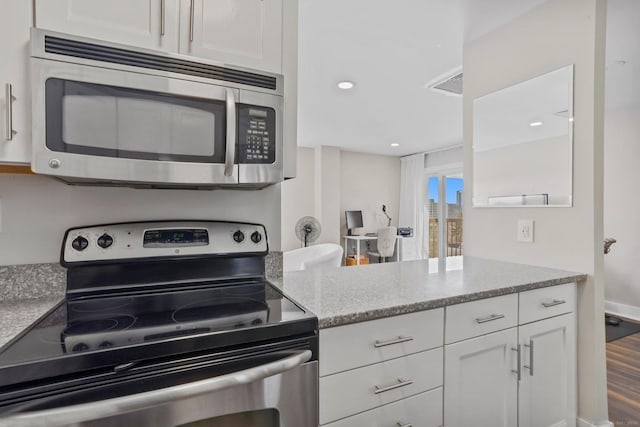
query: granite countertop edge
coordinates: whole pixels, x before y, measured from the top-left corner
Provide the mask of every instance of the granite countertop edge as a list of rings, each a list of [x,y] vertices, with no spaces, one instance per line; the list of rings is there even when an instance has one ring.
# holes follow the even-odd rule
[[[318,316],[319,329],[324,329],[379,319],[399,315],[439,308],[452,305],[488,298],[501,296],[526,291],[586,280],[587,275],[583,274],[577,274],[560,278],[545,280],[507,287],[502,287],[487,291],[474,292],[448,297],[428,300],[393,306],[361,312],[355,312],[347,314],[331,315],[324,317]]]

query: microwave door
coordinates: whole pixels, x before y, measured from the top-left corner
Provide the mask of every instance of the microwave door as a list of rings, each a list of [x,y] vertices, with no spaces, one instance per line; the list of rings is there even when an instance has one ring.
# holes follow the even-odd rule
[[[238,90],[198,82],[33,58],[32,63],[34,98],[33,111],[33,166],[34,172],[53,175],[70,182],[83,182],[92,181],[169,187],[176,186],[201,187],[238,183],[238,168],[235,162],[235,144],[225,143],[236,139],[236,101],[239,95]]]

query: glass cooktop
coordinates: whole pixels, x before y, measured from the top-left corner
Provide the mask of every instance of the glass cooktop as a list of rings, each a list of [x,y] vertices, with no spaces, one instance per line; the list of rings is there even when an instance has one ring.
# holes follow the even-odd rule
[[[117,363],[119,359],[130,360],[140,356],[141,348],[161,344],[160,352],[170,353],[196,350],[202,346],[212,348],[238,343],[261,340],[281,333],[274,330],[270,334],[267,330],[305,319],[315,318],[290,300],[268,282],[254,282],[225,285],[201,285],[151,292],[126,292],[104,297],[87,297],[64,301],[11,342],[0,349],[0,368],[11,365],[42,360],[62,359],[86,355],[100,356],[101,360],[110,358],[109,354],[115,350],[122,350],[119,357],[110,362]]]

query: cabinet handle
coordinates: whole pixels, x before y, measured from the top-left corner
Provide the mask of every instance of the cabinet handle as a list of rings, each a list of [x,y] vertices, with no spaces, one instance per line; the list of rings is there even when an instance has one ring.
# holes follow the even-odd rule
[[[549,308],[554,306],[559,305],[566,303],[566,301],[564,300],[557,300],[555,299],[551,302],[542,302],[542,304],[545,308]]]
[[[193,43],[194,37],[194,21],[195,7],[194,0],[190,0],[190,9],[189,30],[189,41]]]
[[[165,23],[166,17],[165,19],[166,13],[166,0],[161,0],[160,6],[161,22],[160,34],[161,36],[165,36]]]
[[[533,365],[534,367],[534,343],[532,339],[528,342],[530,343],[528,344],[523,345],[528,348],[529,348],[529,365],[524,365],[524,368],[526,368],[529,370],[530,376],[534,375]]]
[[[397,426],[400,427],[412,427],[414,426],[410,423],[397,422]]]
[[[517,370],[512,369],[512,373],[518,374],[517,375],[517,380],[520,381],[521,379],[521,345],[517,345],[517,347],[512,347],[512,350],[517,352]]]
[[[411,380],[406,380],[399,378],[398,377],[397,382],[397,383],[387,386],[383,386],[375,385],[375,387],[374,394],[378,394],[389,391],[399,388],[411,385],[414,382]]]
[[[492,315],[482,318],[477,318],[475,319],[478,324],[480,324],[488,322],[493,321],[504,318],[506,316],[503,314],[492,314]]]
[[[11,83],[7,83],[6,86],[6,141],[12,141],[14,135],[18,133],[13,128],[13,102],[17,99],[13,95]]]
[[[413,341],[414,338],[411,336],[401,337],[403,336],[399,336],[395,339],[393,339],[385,341],[376,340],[373,347],[377,348],[392,345],[406,342]]]

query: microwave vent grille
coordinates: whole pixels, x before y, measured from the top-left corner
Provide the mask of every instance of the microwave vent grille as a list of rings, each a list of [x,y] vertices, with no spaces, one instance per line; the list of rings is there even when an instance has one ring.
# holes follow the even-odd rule
[[[62,55],[99,61],[183,74],[242,84],[255,87],[276,90],[277,86],[276,77],[192,61],[136,51],[50,36],[45,36],[45,52]]]

